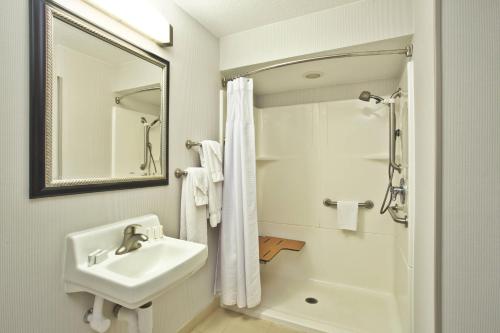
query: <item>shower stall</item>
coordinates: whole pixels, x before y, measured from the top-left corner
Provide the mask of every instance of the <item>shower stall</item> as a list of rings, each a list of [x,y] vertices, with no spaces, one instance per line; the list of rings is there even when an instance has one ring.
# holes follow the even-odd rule
[[[355,61],[347,53],[336,57],[316,57],[316,61],[295,61],[265,67],[266,74],[259,74],[260,70],[246,73],[252,75],[256,89],[254,116],[256,136],[257,194],[259,235],[302,241],[306,244],[300,251],[281,251],[271,260],[261,266],[262,303],[253,309],[233,309],[253,316],[270,320],[307,332],[357,333],[408,333],[411,323],[412,223],[411,219],[412,183],[412,67],[411,57],[400,49],[400,53],[385,51],[361,52]],[[346,231],[338,228],[336,202],[350,200],[359,202],[357,231]],[[310,77],[316,79],[362,69],[367,70],[366,81],[352,82],[337,81],[332,85],[311,84]],[[265,88],[268,80],[277,86],[290,87],[288,78],[297,76],[296,89],[279,91]],[[379,73],[390,73],[375,78],[368,72],[378,60],[382,64]]]
[[[143,176],[148,176],[160,174],[162,169],[161,160],[161,140],[162,122],[160,118],[160,113],[161,87],[155,86],[142,88],[130,89],[116,95],[114,99],[115,104],[112,109],[112,147],[111,174],[115,177],[125,176],[133,174]]]

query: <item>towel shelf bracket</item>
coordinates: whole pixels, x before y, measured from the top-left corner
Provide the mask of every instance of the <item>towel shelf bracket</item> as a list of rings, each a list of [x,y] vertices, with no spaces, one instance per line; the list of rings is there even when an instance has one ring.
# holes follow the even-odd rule
[[[371,209],[375,206],[374,205],[373,201],[369,200],[366,200],[368,201],[358,203],[358,207],[367,208],[367,209]],[[323,200],[323,202],[324,206],[331,207],[337,207],[338,203],[337,201],[334,201],[328,198],[327,198]]]

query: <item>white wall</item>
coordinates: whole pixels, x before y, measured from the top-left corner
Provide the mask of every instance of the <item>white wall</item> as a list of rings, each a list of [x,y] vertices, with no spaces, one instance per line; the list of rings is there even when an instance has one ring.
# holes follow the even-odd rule
[[[289,91],[281,93],[256,95],[254,102],[257,107],[264,108],[279,106],[293,105],[332,101],[340,100],[357,99],[362,91],[367,90],[378,95],[390,95],[397,89],[398,79],[387,79],[385,80],[370,81],[352,84],[333,85],[319,88],[306,89]]]
[[[500,19],[500,2],[496,0],[467,1],[463,0],[441,0],[442,132],[442,196],[441,273],[442,321],[441,333],[463,333],[474,332],[489,333],[500,332],[500,153],[500,80]]]
[[[392,293],[394,276],[395,225],[387,215],[380,215],[378,210],[381,205],[383,190],[387,184],[387,138],[388,114],[386,106],[354,100],[330,102],[267,108],[257,110],[257,165],[259,221],[259,234],[302,240],[306,241],[306,247],[300,252],[283,252],[273,260],[273,264],[262,267],[264,274],[283,274],[297,278],[313,279]],[[322,202],[326,197],[335,200],[371,200],[376,204],[372,210],[359,209],[359,229],[355,233],[338,230],[336,224],[336,209],[323,206]]]
[[[362,0],[357,2],[267,25],[222,37],[220,41],[220,69],[224,70],[292,57],[337,49],[407,35],[413,33],[412,0]]]
[[[140,45],[160,54],[171,62],[170,119],[170,186],[78,195],[32,200],[28,199],[29,76],[28,17],[28,1],[0,1],[0,79],[0,97],[3,103],[0,113],[0,159],[1,163],[0,182],[0,233],[3,238],[0,247],[0,297],[2,301],[0,316],[0,331],[16,333],[91,333],[90,327],[82,322],[82,315],[91,305],[91,297],[85,294],[65,295],[61,279],[63,238],[67,233],[147,213],[158,213],[167,235],[178,236],[178,227],[180,184],[173,175],[174,168],[192,165],[198,161],[193,152],[187,151],[183,144],[186,138],[217,138],[218,87],[219,83],[217,40],[170,1],[151,0],[174,26],[175,37],[173,48],[162,50],[137,34],[129,34],[130,39]],[[197,274],[154,302],[155,332],[173,333],[212,301],[212,286],[216,232],[211,232],[209,245],[210,253],[208,264]],[[110,333],[123,332],[125,328],[114,325]],[[109,315],[109,304],[105,309]]]
[[[129,89],[135,89],[139,87],[146,87],[158,85],[161,85],[162,72],[161,68],[141,59],[137,59],[137,60],[119,64],[116,70],[114,79],[112,83],[113,91],[121,91]]]
[[[111,87],[113,74],[115,70],[113,65],[93,57],[58,44],[55,48],[55,75],[61,78],[60,96],[54,93],[54,98],[63,103],[57,107],[62,113],[57,115],[62,120],[60,129],[54,121],[55,129],[59,130],[60,147],[61,161],[58,172],[65,179],[101,177],[109,177],[111,168],[111,111],[114,101]]]
[[[436,15],[435,0],[419,0],[414,2],[414,18],[415,26],[413,63],[414,61],[415,124],[415,210],[414,223],[409,223],[409,228],[414,228],[414,270],[413,275],[414,287],[413,294],[414,302],[412,311],[414,315],[413,324],[415,333],[435,333],[436,287],[436,212],[437,207],[436,198],[437,132],[437,124],[436,55]]]

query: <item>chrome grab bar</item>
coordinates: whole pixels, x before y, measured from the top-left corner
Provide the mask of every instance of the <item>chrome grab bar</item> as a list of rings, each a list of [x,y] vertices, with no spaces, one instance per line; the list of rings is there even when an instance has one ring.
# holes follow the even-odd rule
[[[128,97],[128,96],[143,92],[153,91],[156,90],[160,90],[161,92],[161,87],[148,87],[150,88],[145,88],[134,90],[121,96],[119,96],[115,97],[115,102],[116,104],[120,104],[122,99]]]
[[[149,138],[148,140],[149,133],[149,129],[147,126],[143,126],[144,142],[144,153],[143,162],[140,166],[141,171],[142,170],[146,170],[145,169],[148,163],[148,144]]]
[[[399,217],[397,214],[398,210],[399,212],[399,208],[397,205],[394,207],[389,207],[388,211],[389,211],[390,214],[392,219],[397,223],[404,224],[406,228],[407,226],[408,228],[408,218],[406,214],[404,217]]]
[[[361,207],[365,208],[370,209],[374,207],[374,203],[370,200],[366,200],[368,201],[358,203],[358,207]],[[338,203],[337,201],[332,201],[331,199],[327,198],[323,200],[323,204],[328,207],[335,207],[339,204]]]
[[[396,154],[395,149],[397,137],[395,109],[395,103],[394,98],[401,96],[401,89],[399,89],[391,95],[389,105],[389,162],[392,167],[400,173],[402,169],[400,165],[396,163]]]

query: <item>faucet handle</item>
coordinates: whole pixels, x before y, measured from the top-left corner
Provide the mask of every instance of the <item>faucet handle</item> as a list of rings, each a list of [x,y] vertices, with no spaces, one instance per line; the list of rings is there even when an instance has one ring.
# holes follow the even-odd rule
[[[127,225],[124,230],[124,234],[136,234],[137,229],[143,226],[139,224],[129,224],[131,225]]]

